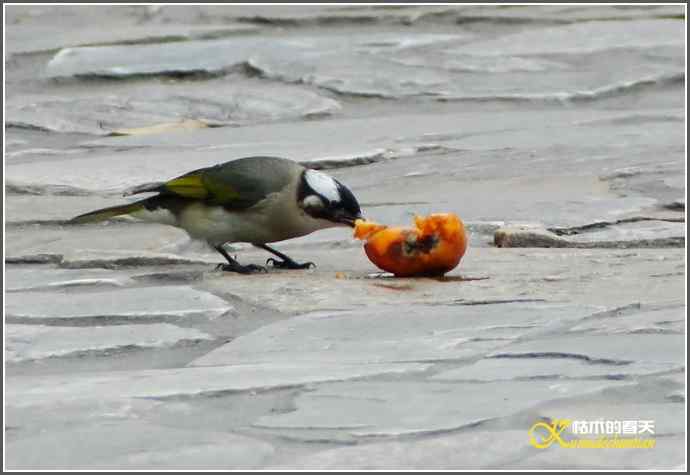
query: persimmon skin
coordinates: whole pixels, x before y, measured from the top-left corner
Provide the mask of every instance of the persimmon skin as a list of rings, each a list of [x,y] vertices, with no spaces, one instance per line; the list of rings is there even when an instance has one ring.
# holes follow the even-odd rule
[[[355,237],[366,240],[364,247],[368,257],[376,266],[399,277],[420,276],[440,276],[450,271],[458,265],[467,248],[467,238],[463,223],[457,215],[450,213],[436,213],[425,217],[415,216],[415,228],[389,227],[366,221],[357,220],[355,230]]]

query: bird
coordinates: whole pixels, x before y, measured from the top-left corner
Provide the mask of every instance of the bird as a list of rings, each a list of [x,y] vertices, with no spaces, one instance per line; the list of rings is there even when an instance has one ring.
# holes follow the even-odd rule
[[[246,242],[271,253],[279,259],[269,258],[265,264],[284,269],[305,269],[314,266],[313,262],[299,263],[268,244],[309,234],[315,231],[336,226],[355,226],[355,221],[363,218],[359,203],[350,189],[328,174],[304,166],[290,159],[268,156],[250,156],[195,170],[163,182],[146,183],[125,190],[123,197],[143,193],[157,193],[152,196],[131,203],[95,210],[72,218],[68,224],[83,224],[104,221],[117,216],[128,215],[141,220],[175,226],[184,230],[192,239],[205,241],[228,261],[217,266],[221,270],[245,274],[267,271],[265,267],[252,264],[242,265],[223,248],[226,243]]]

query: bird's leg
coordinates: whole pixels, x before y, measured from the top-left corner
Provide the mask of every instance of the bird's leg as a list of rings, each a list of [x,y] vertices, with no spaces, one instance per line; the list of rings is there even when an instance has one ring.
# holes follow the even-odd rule
[[[253,264],[243,265],[239,264],[236,260],[229,255],[222,245],[212,246],[222,255],[223,255],[228,262],[228,264],[220,264],[215,268],[220,269],[224,271],[241,273],[242,274],[248,274],[256,272],[267,272],[265,267]]]
[[[258,247],[267,251],[275,255],[282,260],[277,260],[273,258],[267,259],[266,264],[272,264],[275,268],[290,269],[307,269],[311,267],[317,267],[313,262],[299,263],[295,261],[288,256],[272,248],[265,244],[254,244],[254,246]]]

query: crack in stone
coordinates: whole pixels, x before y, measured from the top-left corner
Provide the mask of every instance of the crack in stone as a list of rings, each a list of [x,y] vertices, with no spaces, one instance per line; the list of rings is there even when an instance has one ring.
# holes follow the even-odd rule
[[[494,234],[494,246],[501,248],[545,248],[610,249],[667,248],[680,248],[685,247],[685,236],[678,236],[662,238],[603,241],[576,242],[570,241],[544,228],[521,229],[508,227],[497,230]],[[572,231],[570,235],[579,234]]]
[[[182,314],[161,314],[153,315],[145,313],[126,315],[94,315],[74,317],[41,317],[10,315],[5,315],[5,322],[9,324],[38,325],[65,327],[78,327],[111,326],[141,324],[144,325],[148,324],[161,323],[180,324],[196,318],[207,318],[207,313],[203,310],[193,311]],[[233,310],[229,310],[222,315],[224,315]]]
[[[604,228],[616,225],[646,221],[654,221],[675,222],[684,223],[686,218],[656,218],[650,217],[638,216],[636,217],[625,218],[614,221],[604,221],[596,222],[579,226],[558,228],[558,227],[547,228],[547,230],[559,236],[567,236],[580,234],[591,230]]]
[[[546,299],[498,299],[476,300],[456,299],[449,302],[431,302],[426,304],[430,306],[446,306],[461,305],[465,306],[484,305],[519,303],[540,303],[547,302]]]
[[[619,366],[631,365],[633,361],[617,360],[602,358],[593,358],[586,355],[573,353],[557,352],[529,352],[527,353],[501,353],[489,356],[486,358],[493,359],[540,359],[544,358],[565,359],[573,359],[585,361],[592,364],[603,364]]]
[[[5,264],[52,264],[56,263],[58,264],[62,262],[63,258],[63,254],[37,254],[33,255],[30,255],[10,257],[5,257]]]
[[[223,339],[217,339],[213,340],[198,338],[183,338],[167,344],[156,346],[143,343],[135,343],[115,345],[108,347],[89,349],[77,349],[68,352],[45,355],[38,356],[34,358],[28,358],[17,361],[9,361],[8,364],[21,365],[28,363],[43,362],[46,360],[51,360],[75,358],[84,358],[115,357],[136,352],[146,352],[160,350],[171,350],[203,344],[214,343]]]

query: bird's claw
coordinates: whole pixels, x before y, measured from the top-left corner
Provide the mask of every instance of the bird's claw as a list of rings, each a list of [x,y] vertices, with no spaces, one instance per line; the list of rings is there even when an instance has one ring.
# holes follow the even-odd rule
[[[266,262],[267,267],[269,264],[275,268],[286,269],[308,269],[312,267],[316,267],[315,263],[312,262],[298,263],[292,260],[279,260],[272,258],[268,258]]]
[[[267,273],[266,267],[253,264],[244,265],[236,264],[238,265],[230,264],[225,264],[221,263],[216,266],[216,270],[220,270],[228,272],[234,272],[242,274],[247,274],[258,273],[262,272]]]
[[[249,272],[247,273],[260,272],[266,273],[268,272],[266,267],[254,264],[249,264],[245,266],[244,267],[244,268],[249,270]]]

